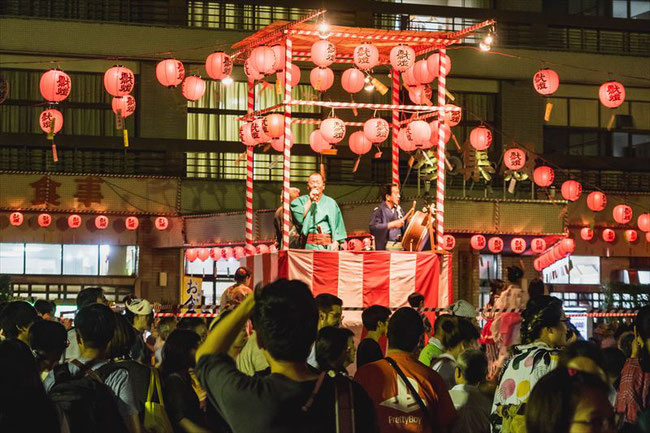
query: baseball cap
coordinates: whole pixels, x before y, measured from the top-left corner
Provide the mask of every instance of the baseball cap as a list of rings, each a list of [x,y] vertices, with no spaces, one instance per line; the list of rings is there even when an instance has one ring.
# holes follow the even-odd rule
[[[136,315],[150,315],[153,311],[153,306],[148,300],[139,298],[133,298],[127,300],[125,304],[126,309],[127,309],[132,313]]]
[[[463,317],[471,319],[475,319],[477,315],[477,311],[475,307],[470,303],[466,301],[461,299],[450,305],[448,309],[451,313],[451,314],[459,317]]]

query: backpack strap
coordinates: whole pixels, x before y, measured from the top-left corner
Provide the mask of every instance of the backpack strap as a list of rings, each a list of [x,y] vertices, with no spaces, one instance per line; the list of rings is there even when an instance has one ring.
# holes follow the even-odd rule
[[[420,409],[422,413],[423,418],[427,421],[431,429],[435,428],[434,427],[429,412],[428,412],[425,404],[419,394],[415,389],[404,373],[393,359],[389,357],[384,358],[393,368],[404,383],[411,394],[414,398]]]
[[[97,360],[86,362],[88,363],[83,363],[77,359],[74,359],[69,362],[80,369],[76,376],[81,376],[85,375],[100,383],[104,384],[104,378],[102,377],[96,372],[91,368],[99,362]]]
[[[335,387],[335,409],[337,433],[355,433],[354,405],[354,401],[351,381],[339,374],[334,377]]]
[[[62,383],[71,380],[72,376],[66,363],[62,364],[59,364],[54,367],[53,371],[54,379],[54,383]]]

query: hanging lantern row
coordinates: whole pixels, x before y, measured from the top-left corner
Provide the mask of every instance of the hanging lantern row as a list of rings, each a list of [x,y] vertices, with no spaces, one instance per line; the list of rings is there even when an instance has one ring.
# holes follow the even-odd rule
[[[94,218],[94,227],[101,230],[107,229],[109,225],[109,217],[105,215],[99,215]],[[70,229],[75,229],[80,227],[83,219],[81,215],[76,214],[72,214],[67,217],[67,224]],[[124,221],[125,228],[132,231],[137,230],[140,224],[139,218],[135,216],[127,216]],[[9,215],[9,221],[12,226],[18,227],[22,225],[24,221],[24,215],[20,212],[14,212]],[[50,226],[53,220],[51,215],[47,213],[40,213],[36,219],[40,227],[46,227]],[[156,217],[154,221],[154,226],[159,230],[166,230],[170,225],[168,217]]]
[[[185,250],[185,257],[189,263],[197,260],[204,261],[211,259],[215,261],[220,260],[227,260],[234,258],[238,260],[244,257],[256,254],[274,253],[278,251],[275,245],[259,244],[255,247],[254,254],[252,249],[248,254],[245,248],[241,246],[229,247],[196,248],[190,248]]]
[[[573,253],[575,250],[575,241],[570,238],[565,238],[557,243],[548,251],[534,260],[534,268],[539,272],[545,268]]]
[[[625,88],[621,83],[614,81],[607,81],[600,86],[598,95],[602,105],[608,108],[617,108],[624,102],[626,93]],[[545,68],[536,72],[533,77],[533,87],[538,93],[545,96],[549,96],[555,93],[559,87],[559,78],[557,73],[551,69]]]
[[[478,235],[473,235],[470,239],[470,244],[473,249],[478,251],[482,250],[487,246],[489,251],[494,254],[499,254],[505,249],[505,241],[500,236],[493,236],[487,241],[484,235]],[[510,242],[510,248],[513,253],[522,254],[526,251],[528,245],[525,239],[520,237],[513,237]],[[536,253],[540,252],[546,249],[546,241],[542,238],[534,238],[531,242],[531,250]]]
[[[436,120],[428,123],[421,120],[415,120],[399,130],[396,141],[401,150],[407,152],[411,152],[420,149],[426,150],[437,146],[439,141],[439,130],[442,129],[444,136],[444,143],[447,143],[451,137],[451,127],[444,121],[440,126],[440,122]]]

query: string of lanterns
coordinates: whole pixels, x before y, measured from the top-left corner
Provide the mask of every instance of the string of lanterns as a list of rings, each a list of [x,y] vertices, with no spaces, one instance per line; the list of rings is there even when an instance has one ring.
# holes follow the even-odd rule
[[[77,229],[82,225],[83,219],[81,215],[77,214],[71,214],[66,218],[67,226],[71,229]],[[95,228],[99,230],[103,230],[109,227],[110,220],[108,216],[104,215],[96,215],[93,222]],[[12,226],[19,227],[24,223],[25,218],[23,213],[16,211],[9,214],[9,221]],[[124,219],[124,225],[127,230],[134,231],[138,229],[140,225],[140,219],[135,216],[129,216]],[[154,219],[154,225],[157,230],[162,231],[167,230],[171,224],[167,217],[159,216]],[[45,228],[50,226],[53,221],[52,215],[48,213],[40,213],[37,218],[37,222],[39,226]]]

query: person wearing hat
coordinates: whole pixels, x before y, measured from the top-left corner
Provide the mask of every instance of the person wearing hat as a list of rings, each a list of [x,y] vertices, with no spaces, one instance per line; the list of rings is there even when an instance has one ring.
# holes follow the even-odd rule
[[[460,299],[449,306],[448,309],[452,315],[465,318],[475,323],[477,316],[477,311],[475,307],[470,303],[462,299]]]
[[[146,365],[151,365],[152,361],[152,352],[144,341],[144,336],[145,331],[150,331],[154,317],[152,304],[147,300],[130,296],[124,299],[125,307],[124,315],[135,330],[136,334],[135,342],[130,354],[131,358]]]
[[[222,294],[219,307],[219,311],[222,312],[225,310],[232,310],[243,301],[248,294],[253,293],[250,287],[251,281],[251,273],[246,267],[239,267],[234,274],[234,278],[235,284],[227,288]]]

